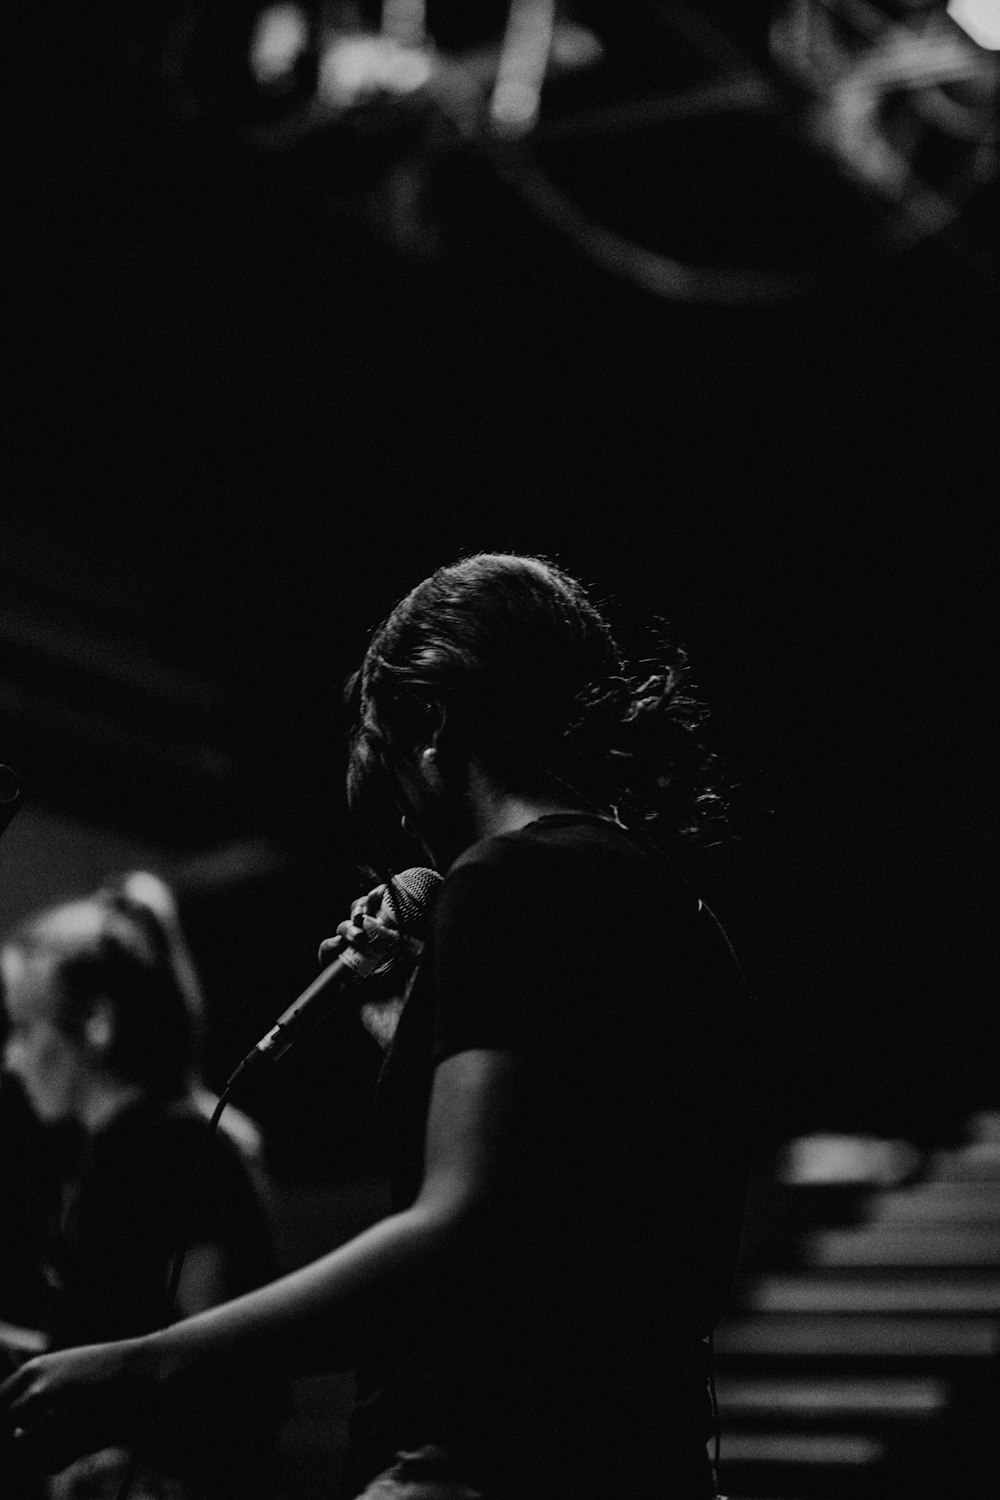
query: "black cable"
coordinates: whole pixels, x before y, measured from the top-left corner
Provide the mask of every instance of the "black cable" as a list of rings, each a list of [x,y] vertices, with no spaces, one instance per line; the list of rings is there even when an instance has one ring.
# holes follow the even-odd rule
[[[209,1122],[208,1131],[201,1152],[191,1175],[191,1189],[197,1185],[208,1161],[222,1115],[229,1101],[232,1091],[245,1068],[248,1060],[244,1059],[228,1080],[218,1100]],[[167,1327],[171,1319],[188,1247],[186,1236],[178,1233],[177,1242],[165,1297],[165,1306],[159,1329]],[[116,1500],[127,1500],[142,1464],[142,1455],[140,1447],[132,1451],[122,1483],[117,1493]]]
[[[714,1341],[714,1330],[708,1334],[707,1342],[709,1358],[709,1391],[713,1422],[713,1469],[715,1486],[718,1487],[718,1473],[720,1465],[721,1445],[721,1428],[715,1376]]]
[[[192,1193],[198,1184],[208,1161],[222,1115],[239,1080],[260,1055],[253,1049],[240,1063],[228,1079],[218,1099],[209,1121],[208,1130],[202,1149],[191,1175]],[[186,1236],[178,1231],[177,1243],[165,1297],[165,1307],[159,1329],[167,1327],[173,1312],[188,1246]],[[407,938],[407,917],[405,909],[405,895],[401,891],[394,874],[388,873],[385,882],[401,938]],[[132,1453],[115,1500],[127,1500],[142,1464],[141,1450],[137,1448]]]

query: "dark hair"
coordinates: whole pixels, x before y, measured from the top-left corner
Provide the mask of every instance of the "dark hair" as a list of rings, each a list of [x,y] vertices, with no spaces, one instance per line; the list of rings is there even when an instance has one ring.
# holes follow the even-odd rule
[[[179,922],[173,895],[164,882],[146,871],[137,871],[112,879],[91,896],[42,911],[23,921],[3,943],[4,950],[18,952],[28,961],[50,965],[55,1024],[71,1039],[81,1041],[87,1021],[99,999],[111,1006],[115,1032],[106,1061],[109,1070],[124,1082],[139,1084],[152,1095],[168,1099],[182,1095],[198,1079],[205,1005],[200,986]]]
[[[618,816],[627,826],[655,828],[656,836],[674,840],[701,837],[722,803],[706,780],[714,762],[699,734],[706,711],[687,691],[687,656],[659,635],[656,656],[627,668],[607,620],[579,582],[543,558],[502,553],[472,555],[436,571],[401,601],[373,635],[361,668],[347,685],[353,719],[348,777],[348,806],[373,829],[385,804],[392,805],[391,746],[413,747],[444,708],[446,744],[472,752],[501,783],[515,790],[560,788],[578,805]]]

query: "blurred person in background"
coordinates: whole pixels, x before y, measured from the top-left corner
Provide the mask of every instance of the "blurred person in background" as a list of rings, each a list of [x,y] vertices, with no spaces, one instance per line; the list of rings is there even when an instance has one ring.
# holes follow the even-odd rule
[[[16,1449],[50,1467],[95,1438],[128,1432],[147,1408],[165,1411],[261,1365],[292,1373],[352,1366],[359,1375],[344,1493],[369,1500],[707,1500],[716,1493],[711,1458],[710,1335],[726,1308],[737,1256],[759,1085],[748,996],[727,940],[673,857],[713,805],[698,706],[686,693],[683,657],[666,653],[628,669],[606,620],[577,581],[541,558],[482,553],[436,571],[400,602],[372,638],[353,686],[348,801],[364,817],[368,864],[377,873],[388,858],[378,830],[401,818],[441,876],[422,953],[397,1014],[387,1015],[378,1107],[391,1184],[392,1212],[354,1239],[269,1286],[147,1336],[31,1359],[0,1390],[4,1430]],[[338,938],[382,958],[398,944],[375,891],[356,902]]]
[[[214,1097],[201,1079],[200,1059],[205,1010],[202,991],[169,887],[152,873],[136,871],[109,882],[94,894],[41,912],[22,922],[0,948],[0,976],[6,1025],[3,1066],[17,1083],[46,1134],[60,1139],[62,1165],[39,1249],[36,1295],[20,1299],[37,1313],[37,1327],[0,1322],[0,1344],[9,1367],[37,1353],[146,1334],[172,1317],[186,1317],[256,1287],[275,1275],[259,1136],[250,1118],[231,1111],[204,1161]],[[206,1500],[265,1496],[279,1407],[264,1383],[240,1391],[238,1402],[223,1396],[143,1437],[141,1474],[132,1493]],[[131,1457],[118,1445],[81,1457],[50,1481],[51,1500],[103,1500],[117,1495]],[[168,1310],[167,1290],[174,1258],[183,1243],[187,1247],[174,1306]]]

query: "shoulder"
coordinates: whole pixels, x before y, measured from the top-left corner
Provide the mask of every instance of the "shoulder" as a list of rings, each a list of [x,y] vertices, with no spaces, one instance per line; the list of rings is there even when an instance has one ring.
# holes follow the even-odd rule
[[[103,1172],[121,1176],[135,1175],[150,1183],[151,1188],[193,1172],[207,1153],[211,1152],[214,1173],[222,1170],[228,1174],[240,1169],[245,1154],[240,1143],[222,1128],[212,1133],[209,1117],[199,1098],[193,1095],[165,1100],[146,1100],[118,1116],[97,1140],[94,1160]]]
[[[571,853],[552,828],[529,825],[522,829],[486,838],[465,849],[448,870],[435,905],[433,928],[440,934],[458,920],[464,924],[471,917],[488,924],[515,915],[520,922],[543,902],[547,904],[572,877],[570,867],[580,868],[580,853]]]
[[[151,1176],[196,1155],[207,1136],[207,1125],[186,1100],[145,1100],[118,1115],[95,1139],[94,1161],[104,1167],[126,1172],[130,1170],[139,1171]]]
[[[208,1091],[199,1089],[190,1096],[175,1101],[163,1108],[159,1123],[159,1148],[165,1165],[184,1173],[206,1161],[205,1178],[230,1194],[242,1187],[256,1191],[263,1174],[261,1136],[254,1123],[237,1111],[231,1123],[224,1113],[214,1130],[211,1119],[216,1100]]]
[[[82,1157],[79,1181],[79,1212],[86,1223],[88,1236],[122,1222],[122,1206],[127,1205],[127,1221],[137,1235],[159,1234],[163,1214],[175,1202],[184,1185],[194,1178],[199,1152],[197,1139],[186,1123],[173,1120],[171,1105],[147,1100],[122,1112],[94,1137],[91,1149]]]
[[[609,866],[625,864],[646,865],[651,857],[621,826],[606,818],[561,816],[542,817],[515,831],[486,838],[472,845],[457,858],[447,873],[446,880],[463,877],[468,871],[483,869],[501,871],[551,867],[566,862]]]
[[[654,853],[616,822],[604,818],[566,815],[540,819],[517,831],[488,838],[471,846],[449,867],[441,893],[445,911],[469,899],[499,899],[521,905],[531,900],[542,887],[549,898],[569,900],[575,907],[617,899],[653,903],[662,911],[665,905],[690,905],[696,898],[687,883],[665,857]]]
[[[491,838],[470,847],[451,867],[437,897],[430,935],[437,955],[457,953],[479,962],[502,952],[506,969],[517,952],[527,964],[546,954],[546,962],[579,965],[574,954],[595,952],[616,941],[613,935],[629,931],[629,949],[645,949],[655,942],[679,939],[697,907],[697,899],[687,883],[618,825],[601,820],[542,820],[514,833]]]

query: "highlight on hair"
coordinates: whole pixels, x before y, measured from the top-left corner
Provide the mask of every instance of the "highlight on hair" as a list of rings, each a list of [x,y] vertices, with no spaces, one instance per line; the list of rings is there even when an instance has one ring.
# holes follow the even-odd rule
[[[478,553],[438,570],[412,590],[374,632],[361,667],[348,683],[347,698],[351,718],[348,805],[373,837],[392,804],[392,749],[412,749],[443,709],[446,724],[437,748],[446,771],[448,750],[473,753],[487,770],[512,790],[558,789],[579,806],[615,815],[627,826],[670,840],[704,840],[722,818],[722,799],[710,782],[716,761],[701,736],[706,711],[689,690],[687,655],[658,632],[654,655],[630,666],[623,659],[609,624],[580,583],[545,558],[507,553]]]
[[[104,1063],[122,1081],[139,1084],[153,1097],[180,1098],[199,1078],[205,1009],[199,981],[181,929],[172,892],[160,878],[146,871],[135,871],[108,881],[92,895],[43,910],[24,920],[4,941],[4,950],[15,951],[51,985],[54,1020],[67,1037],[79,1041],[83,1036],[86,1023],[98,1002],[109,1005],[113,1018],[113,1040]]]

